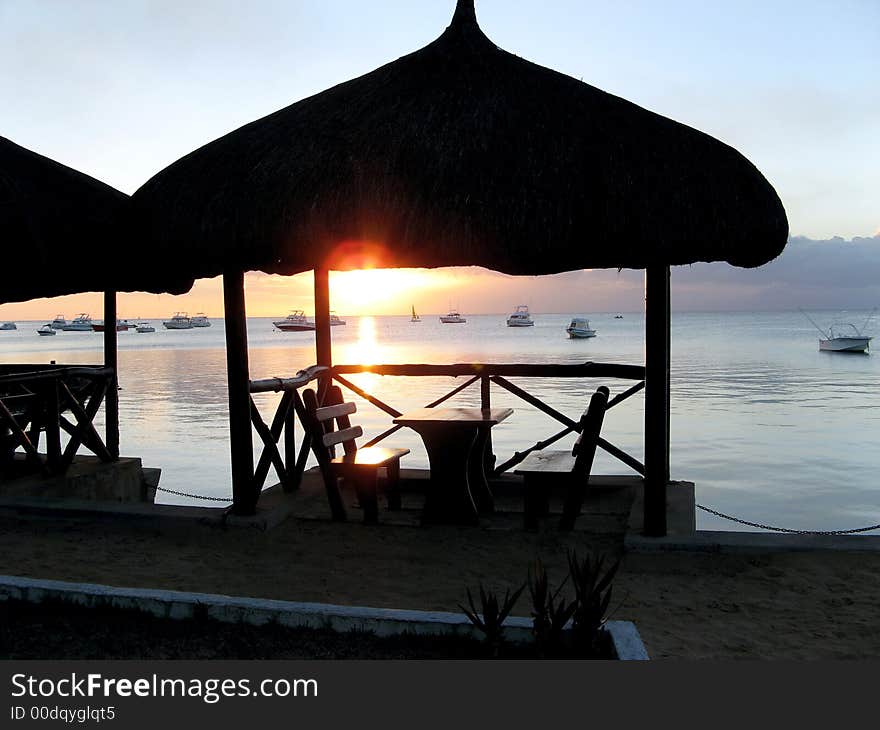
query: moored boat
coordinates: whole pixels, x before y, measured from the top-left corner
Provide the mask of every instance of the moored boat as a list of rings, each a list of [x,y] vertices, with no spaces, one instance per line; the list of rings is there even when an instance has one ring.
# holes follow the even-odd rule
[[[204,313],[197,313],[191,318],[192,326],[198,328],[211,326],[211,322]]]
[[[163,326],[167,329],[189,329],[193,328],[192,319],[184,312],[176,312],[171,319],[167,321],[163,321]]]
[[[116,327],[117,332],[122,331],[127,331],[132,325],[126,320],[117,320]],[[102,332],[106,329],[105,324],[102,320],[102,322],[93,322],[91,326],[92,330],[98,332]]]
[[[333,312],[330,312],[330,326],[346,325],[346,321],[342,319],[337,315]]]
[[[507,326],[512,327],[527,327],[534,326],[534,322],[530,315],[528,305],[517,305],[514,312],[507,318]]]
[[[37,331],[38,335],[43,336],[52,336],[56,335],[56,329],[54,328],[52,323],[48,323],[40,327]]]
[[[85,313],[81,313],[70,322],[64,325],[61,329],[64,331],[85,331],[92,332],[92,320],[89,314]]]
[[[274,321],[273,324],[276,328],[282,331],[288,332],[311,331],[315,331],[315,324],[306,318],[303,310],[293,310],[284,320]]]
[[[63,329],[67,322],[63,314],[57,314],[53,320],[50,324],[53,329]]]
[[[447,314],[439,317],[440,323],[466,323],[467,320],[456,310],[450,310]]]
[[[151,333],[155,332],[155,327],[153,327],[151,323],[147,322],[138,322],[135,328],[137,333]]]
[[[848,323],[838,323],[830,327],[826,339],[819,339],[819,349],[823,351],[864,353],[868,349],[872,337],[863,335],[861,331],[852,324]]]
[[[592,329],[588,320],[584,318],[573,318],[565,330],[570,339],[583,338],[596,337],[596,331]]]
[[[0,330],[6,331],[9,330],[17,330],[17,325],[13,322],[5,322],[0,325]]]
[[[416,312],[414,308],[414,305],[412,305],[412,311],[411,322],[420,322],[421,320],[419,316]]]
[[[854,324],[847,322],[835,322],[826,330],[819,326],[805,311],[801,310],[804,315],[823,336],[819,341],[819,351],[863,353],[868,349],[872,337],[863,334],[876,311],[876,308],[870,314],[861,329],[857,328]]]

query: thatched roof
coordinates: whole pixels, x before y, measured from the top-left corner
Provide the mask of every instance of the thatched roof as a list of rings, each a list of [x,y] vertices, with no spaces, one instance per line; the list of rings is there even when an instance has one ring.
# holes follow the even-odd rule
[[[145,271],[134,266],[140,258],[129,240],[117,234],[125,220],[129,196],[95,179],[0,137],[0,273],[0,303],[108,289],[182,293],[192,286],[193,281]]]
[[[361,250],[365,241],[384,251],[384,266],[478,265],[513,274],[542,274],[594,267],[629,267],[719,260],[746,267],[761,265],[781,253],[789,233],[785,212],[773,188],[755,167],[736,150],[707,135],[571,78],[499,50],[478,28],[472,0],[460,0],[451,24],[437,40],[415,53],[262,118],[196,150],[153,177],[133,197],[136,226],[164,249],[176,251],[185,270],[198,277],[215,275],[227,267],[289,274],[328,264],[334,269],[359,268],[364,262],[338,254]]]

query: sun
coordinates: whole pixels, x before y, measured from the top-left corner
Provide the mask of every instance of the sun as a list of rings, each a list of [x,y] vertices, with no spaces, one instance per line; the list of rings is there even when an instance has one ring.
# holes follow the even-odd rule
[[[414,294],[437,285],[430,271],[419,269],[372,269],[337,272],[331,272],[330,288],[333,309],[339,312],[358,315],[363,314],[403,313],[408,310]]]

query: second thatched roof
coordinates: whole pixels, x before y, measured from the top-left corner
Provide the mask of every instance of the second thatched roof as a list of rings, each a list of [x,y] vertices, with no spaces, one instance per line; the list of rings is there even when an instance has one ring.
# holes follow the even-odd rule
[[[94,291],[114,290],[182,293],[192,287],[192,280],[167,269],[147,270],[125,227],[129,196],[91,177],[0,137],[0,276],[0,303]]]
[[[452,23],[437,40],[417,52],[253,122],[197,150],[160,172],[135,193],[133,227],[163,251],[174,251],[181,270],[195,277],[213,276],[229,268],[290,274],[321,266],[340,269],[377,265],[395,267],[477,265],[512,274],[544,274],[594,267],[642,268],[651,265],[722,261],[746,268],[763,264],[779,254],[787,241],[788,223],[778,195],[754,165],[734,149],[705,134],[564,75],[526,61],[496,47],[478,27],[472,0],[460,0]]]

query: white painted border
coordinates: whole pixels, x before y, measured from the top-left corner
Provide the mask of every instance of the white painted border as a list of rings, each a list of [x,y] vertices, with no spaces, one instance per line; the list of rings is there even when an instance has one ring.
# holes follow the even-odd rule
[[[122,588],[98,584],[80,583],[0,575],[0,600],[13,599],[36,603],[49,599],[56,599],[87,607],[100,606],[135,609],[163,618],[180,619],[191,618],[197,610],[206,610],[210,617],[224,622],[260,625],[273,621],[285,626],[331,629],[340,632],[355,630],[370,632],[380,636],[392,636],[401,634],[479,636],[466,615],[455,613],[376,608],[290,601],[152,589]],[[635,625],[626,621],[609,621],[607,626],[617,658],[621,660],[645,660],[649,658]],[[532,620],[527,618],[511,617],[505,623],[505,638],[515,644],[526,644],[532,641]]]

